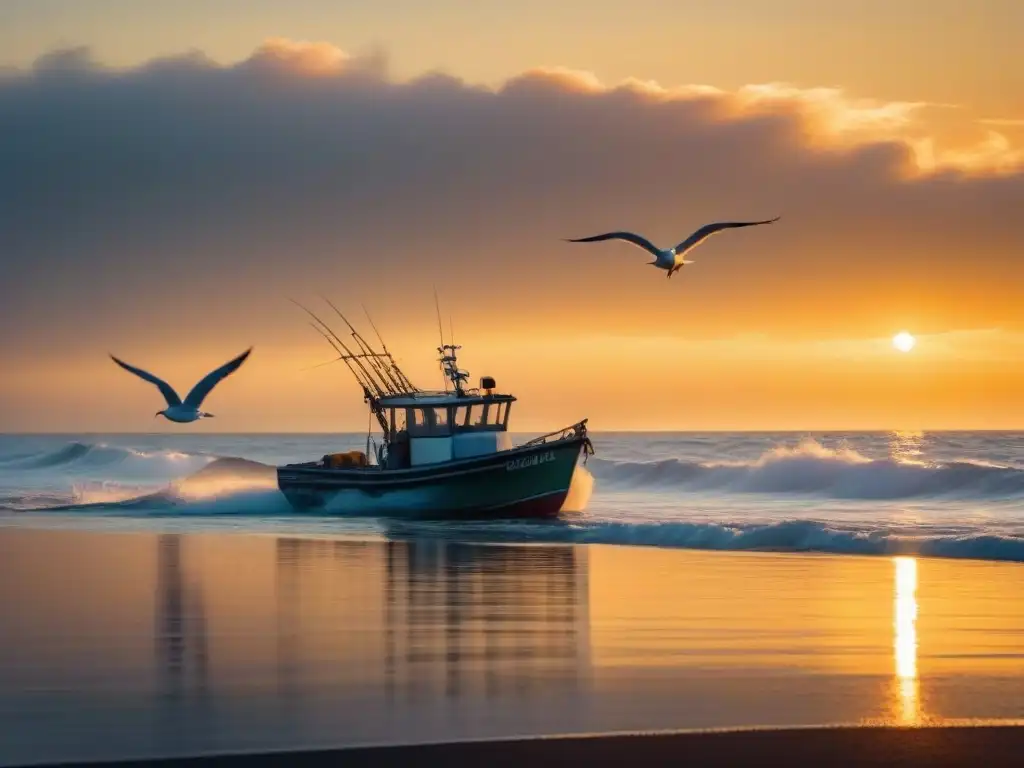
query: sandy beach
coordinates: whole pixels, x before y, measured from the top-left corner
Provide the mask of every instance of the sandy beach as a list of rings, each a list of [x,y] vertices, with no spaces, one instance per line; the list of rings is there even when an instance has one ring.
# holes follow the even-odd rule
[[[15,764],[361,747],[578,734],[819,726],[909,726],[1016,722],[1021,717],[1019,649],[1024,626],[1024,607],[1015,599],[1024,583],[1024,569],[1014,564],[929,559],[750,553],[708,553],[611,546],[487,545],[425,540],[319,539],[268,535],[86,532],[0,529],[0,554],[9,577],[1,583],[0,764]],[[633,754],[702,754],[705,749],[732,755],[765,750],[838,750],[848,757],[894,754],[892,743],[906,745],[908,760],[969,749],[988,739],[994,760],[1018,735],[989,729],[940,734],[916,730],[891,732],[786,731],[789,735],[659,737],[651,741],[612,739]],[[588,740],[517,745],[535,761],[566,759],[565,750],[614,754]],[[459,746],[438,754],[445,763],[480,759],[484,746]]]
[[[786,764],[806,765],[825,764],[842,768],[879,768],[883,766],[942,768],[975,764],[981,758],[987,766],[1018,766],[1024,743],[1024,728],[1011,726],[974,726],[966,727],[896,728],[844,728],[726,732],[532,739],[300,752],[257,753],[146,761],[123,761],[108,764],[120,768],[139,766],[226,768],[290,765],[299,768],[317,768],[328,765],[361,766],[401,766],[413,763],[449,766],[557,766],[581,762],[593,766],[616,766],[620,765],[669,766],[686,762],[703,766],[765,765],[784,760]]]

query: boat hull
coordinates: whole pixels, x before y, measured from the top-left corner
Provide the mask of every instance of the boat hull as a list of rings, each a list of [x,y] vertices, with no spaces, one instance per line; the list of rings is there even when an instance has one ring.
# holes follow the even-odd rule
[[[587,443],[586,436],[574,436],[542,444],[520,447],[470,459],[398,470],[375,468],[332,469],[295,465],[277,468],[278,486],[293,507],[300,511],[360,515],[472,517],[497,518],[551,517],[558,514],[567,497],[581,451]]]

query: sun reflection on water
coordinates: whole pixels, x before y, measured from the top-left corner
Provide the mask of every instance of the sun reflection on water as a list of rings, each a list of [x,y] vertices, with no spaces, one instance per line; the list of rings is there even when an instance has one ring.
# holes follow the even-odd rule
[[[905,464],[926,464],[923,451],[924,433],[920,431],[906,430],[897,430],[891,434],[889,442],[890,457],[897,462]]]
[[[894,653],[898,704],[898,718],[902,724],[914,724],[920,720],[919,686],[917,662],[918,641],[916,624],[918,611],[916,592],[918,579],[916,558],[911,557],[895,557],[895,568]]]

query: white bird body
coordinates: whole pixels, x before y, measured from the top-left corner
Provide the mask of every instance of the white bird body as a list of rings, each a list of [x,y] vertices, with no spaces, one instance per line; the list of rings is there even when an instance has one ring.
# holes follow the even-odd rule
[[[196,408],[189,407],[183,404],[172,405],[156,414],[157,415],[162,415],[170,421],[178,423],[189,423],[200,419],[213,417],[214,415],[210,413],[200,411]]]
[[[666,271],[669,278],[685,265],[695,263],[684,258],[685,254],[694,248],[710,236],[726,229],[759,225],[772,223],[781,217],[776,217],[770,220],[741,222],[717,222],[703,226],[672,248],[662,249],[657,247],[641,235],[626,231],[611,232],[584,238],[567,240],[570,242],[595,242],[613,239],[625,240],[653,255],[655,260],[648,263]]]
[[[200,410],[203,401],[217,384],[224,378],[233,373],[243,364],[252,351],[251,347],[245,352],[208,374],[192,388],[183,401],[167,382],[144,370],[130,365],[111,355],[113,361],[126,370],[157,386],[167,403],[167,408],[155,413],[154,417],[162,415],[170,421],[178,423],[189,423],[202,418],[209,418],[215,415]]]
[[[683,258],[682,254],[678,254],[672,249],[659,249],[654,260],[650,264],[662,269],[668,270],[670,273],[679,269],[684,265],[695,263],[691,260],[687,260]]]

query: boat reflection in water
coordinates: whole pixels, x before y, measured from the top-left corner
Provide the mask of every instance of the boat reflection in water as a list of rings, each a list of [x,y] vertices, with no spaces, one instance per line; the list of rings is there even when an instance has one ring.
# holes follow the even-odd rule
[[[334,653],[347,669],[357,664],[360,677],[378,668],[386,695],[409,700],[441,695],[451,698],[569,687],[578,691],[589,675],[589,631],[586,551],[569,546],[495,546],[433,541],[388,541],[381,543],[295,539],[277,539],[281,660],[294,687],[296,670],[308,668],[322,676]],[[321,643],[332,625],[344,641],[332,649]],[[336,583],[324,580],[332,571],[339,577]],[[350,584],[357,573],[358,585]]]
[[[494,546],[432,541],[367,541],[284,538],[212,543],[209,537],[158,535],[155,562],[154,689],[149,700],[157,729],[149,746],[158,754],[217,749],[258,749],[286,745],[351,744],[540,731],[557,720],[572,726],[590,678],[587,551],[569,546]],[[231,568],[230,562],[245,562],[245,569]]]
[[[154,632],[157,672],[161,676],[163,692],[166,697],[178,697],[188,688],[194,688],[197,693],[205,693],[208,685],[208,641],[202,589],[199,584],[187,578],[183,556],[183,542],[180,534],[165,534],[157,537],[157,573],[156,626]]]

